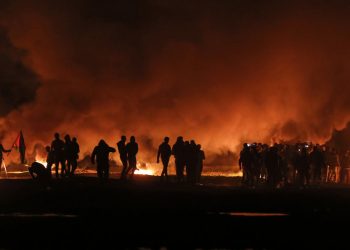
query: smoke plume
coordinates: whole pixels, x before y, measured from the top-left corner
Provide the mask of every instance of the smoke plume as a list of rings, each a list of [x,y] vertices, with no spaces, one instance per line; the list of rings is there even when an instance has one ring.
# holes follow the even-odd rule
[[[172,144],[178,134],[201,143],[204,149],[213,152],[237,151],[237,147],[244,141],[311,140],[315,142],[323,142],[329,139],[334,129],[342,129],[350,119],[349,77],[350,34],[350,4],[346,1],[256,1],[252,0],[194,1],[146,1],[57,1],[14,1],[6,2],[1,14],[0,23],[6,30],[8,36],[0,32],[1,44],[0,75],[2,92],[0,98],[1,129],[5,132],[4,142],[10,142],[19,129],[23,129],[27,142],[33,145],[38,142],[49,143],[56,131],[77,136],[83,152],[89,152],[101,137],[114,146],[121,134],[135,135],[140,144],[141,157],[154,161],[156,148],[164,136],[170,136]],[[19,51],[13,47],[26,51],[25,56],[18,55]],[[39,88],[37,75],[41,83]]]

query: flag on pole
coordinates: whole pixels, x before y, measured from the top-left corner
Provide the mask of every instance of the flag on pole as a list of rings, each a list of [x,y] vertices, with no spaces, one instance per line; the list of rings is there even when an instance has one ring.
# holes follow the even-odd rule
[[[21,130],[18,135],[15,141],[12,146],[12,148],[15,148],[18,152],[19,150],[21,162],[23,165],[25,162],[25,154],[26,148],[23,135],[22,130]]]

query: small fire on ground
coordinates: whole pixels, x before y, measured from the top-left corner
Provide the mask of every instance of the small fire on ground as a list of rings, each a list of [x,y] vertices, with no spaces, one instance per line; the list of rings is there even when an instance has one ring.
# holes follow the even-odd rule
[[[46,160],[37,156],[35,158],[35,162],[37,162],[45,166],[45,169],[47,167],[47,163]]]
[[[139,175],[156,175],[154,171],[151,169],[150,168],[150,164],[146,163],[145,164],[141,164],[139,161],[137,164],[137,168],[134,173],[134,174]]]

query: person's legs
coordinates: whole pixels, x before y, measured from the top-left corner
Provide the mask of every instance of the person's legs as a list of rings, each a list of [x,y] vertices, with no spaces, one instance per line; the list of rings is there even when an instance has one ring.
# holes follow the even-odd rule
[[[66,167],[65,160],[63,159],[60,160],[61,166],[61,177],[64,177],[67,172],[66,171]]]
[[[103,172],[101,166],[98,165],[97,168],[97,175],[100,180],[103,178]]]
[[[59,162],[57,159],[55,162],[55,173],[57,180],[59,177],[59,172],[58,174],[59,166]]]
[[[136,157],[131,157],[129,162],[131,169],[131,178],[132,178],[136,169]]]
[[[66,164],[66,174],[67,176],[70,175],[71,171],[72,160],[71,159],[67,159]]]
[[[109,165],[105,166],[104,174],[104,178],[106,181],[109,177],[109,166],[107,166]]]
[[[177,159],[175,159],[175,163],[176,173],[177,180],[179,183],[181,179],[180,174],[180,169],[181,169],[180,165],[181,165],[179,160]]]
[[[73,159],[71,163],[72,167],[72,169],[70,173],[70,174],[72,177],[75,173],[76,167],[77,169],[77,159]]]
[[[340,166],[336,166],[335,169],[335,182],[338,183],[340,182]]]
[[[51,180],[52,177],[52,172],[51,174],[52,168],[52,163],[48,163],[47,168],[48,175]]]
[[[161,176],[163,177],[164,175],[167,181],[168,179],[168,168],[169,160],[167,159],[162,159],[163,168]]]
[[[123,168],[121,172],[121,177],[119,178],[124,179],[125,179],[127,174],[128,167],[128,163],[127,158],[121,157],[121,161],[123,166]]]

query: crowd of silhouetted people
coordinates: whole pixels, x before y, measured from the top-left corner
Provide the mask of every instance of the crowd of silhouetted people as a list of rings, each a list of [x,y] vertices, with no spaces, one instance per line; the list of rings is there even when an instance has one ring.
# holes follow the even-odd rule
[[[288,185],[297,185],[303,187],[313,184],[332,183],[349,183],[350,159],[350,150],[343,153],[338,153],[335,149],[325,145],[316,145],[306,143],[288,144],[276,144],[269,146],[265,144],[257,143],[250,144],[245,143],[240,153],[239,164],[241,170],[243,171],[242,184],[249,187],[254,187],[259,184],[264,183],[272,187],[282,187]]]
[[[179,136],[176,141],[172,148],[171,152],[174,156],[175,160],[176,176],[178,182],[182,182],[186,181],[193,184],[199,182],[200,180],[203,168],[203,162],[205,159],[205,153],[201,148],[201,144],[196,144],[194,140],[188,141],[184,141],[183,137]],[[184,171],[185,169],[187,179],[185,181]],[[160,151],[162,146],[161,144],[159,151]],[[165,138],[164,143],[165,143],[167,138]]]
[[[291,185],[295,185],[303,187],[314,184],[331,183],[350,183],[350,150],[340,153],[333,148],[323,145],[315,145],[311,143],[283,144],[275,144],[271,146],[260,143],[249,144],[245,143],[239,157],[239,166],[243,173],[242,184],[248,187],[254,187],[263,184],[276,188]],[[160,177],[162,181],[168,181],[168,167],[171,156],[175,158],[176,181],[180,183],[184,182],[194,184],[200,182],[205,154],[200,144],[196,144],[194,140],[186,141],[180,135],[172,147],[169,143],[171,139],[167,136],[159,146],[157,154],[157,163],[162,163],[163,168]],[[47,156],[47,167],[35,162],[29,167],[29,171],[33,178],[44,178],[51,179],[51,172],[53,165],[56,178],[73,177],[78,164],[79,152],[79,145],[76,138],[72,138],[68,135],[64,136],[64,141],[60,139],[60,135],[56,133],[50,146],[46,146]],[[121,180],[132,179],[137,168],[137,156],[139,149],[135,136],[131,136],[128,143],[126,136],[121,136],[120,141],[116,143],[122,165],[120,176]],[[109,154],[116,152],[115,148],[109,146],[103,139],[98,144],[92,151],[91,160],[92,164],[96,164],[97,175],[102,181],[109,178],[110,161]],[[0,152],[9,152],[1,146]]]
[[[29,167],[29,171],[30,175],[34,178],[47,179],[51,179],[52,171],[52,167],[55,166],[55,175],[58,179],[60,175],[61,178],[74,176],[76,168],[77,170],[80,148],[76,137],[71,138],[68,134],[64,137],[64,142],[60,137],[59,133],[54,133],[54,139],[51,144],[51,146],[47,146],[45,147],[47,155],[46,161],[47,165],[46,167],[39,163],[35,162]],[[59,174],[59,166],[61,171]]]
[[[194,140],[186,141],[180,136],[172,147],[169,145],[170,137],[165,137],[163,142],[159,145],[157,156],[157,163],[162,163],[163,167],[162,172],[160,177],[162,181],[168,181],[168,168],[170,159],[173,154],[175,160],[176,178],[177,182],[185,182],[194,184],[199,182],[203,168],[203,163],[205,156],[200,144],[196,144]],[[29,173],[33,178],[46,179],[51,179],[52,166],[54,168],[56,178],[62,178],[74,176],[78,163],[80,148],[76,138],[71,139],[70,135],[64,136],[64,141],[60,139],[59,133],[55,133],[51,146],[46,146],[47,158],[47,167],[38,162],[34,162],[29,168]],[[120,176],[121,180],[132,179],[137,168],[137,154],[139,150],[138,144],[135,137],[131,136],[128,143],[127,138],[123,135],[117,145],[120,159],[122,164],[122,168]],[[96,165],[97,175],[99,179],[104,180],[108,179],[110,174],[110,161],[109,154],[116,152],[115,148],[109,146],[104,140],[100,140],[98,144],[93,150],[91,156],[91,163]]]
[[[203,167],[203,160],[206,158],[200,144],[196,144],[194,140],[188,141],[184,141],[181,135],[171,149],[169,142],[171,138],[165,137],[163,142],[159,145],[157,156],[157,163],[162,162],[163,168],[161,174],[161,180],[168,181],[168,168],[171,155],[174,155],[175,159],[176,176],[177,182],[186,182],[194,184],[199,182]],[[123,167],[121,174],[121,179],[126,179],[128,175],[132,178],[136,169],[137,169],[136,164],[137,162],[136,157],[138,150],[138,145],[135,141],[135,136],[130,136],[130,142],[126,145],[126,136],[122,136],[120,141],[117,144],[118,150]],[[186,172],[186,178],[184,177]]]

